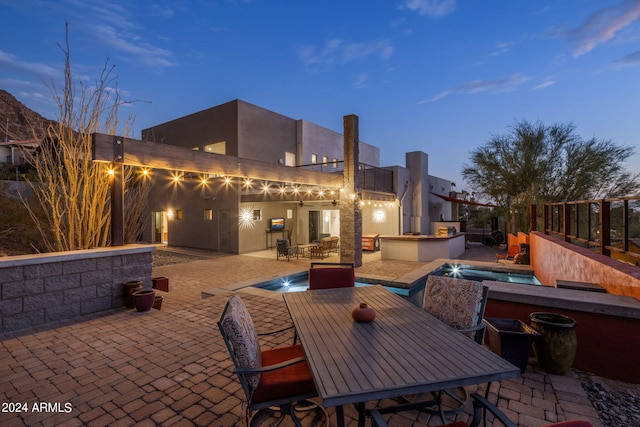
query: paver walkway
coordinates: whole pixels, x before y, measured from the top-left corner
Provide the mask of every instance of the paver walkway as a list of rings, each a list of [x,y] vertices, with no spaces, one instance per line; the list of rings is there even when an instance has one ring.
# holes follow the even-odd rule
[[[143,313],[123,308],[26,331],[0,336],[0,426],[42,425],[47,426],[193,426],[234,426],[243,424],[243,396],[217,328],[216,322],[229,292],[206,299],[200,299],[200,292],[258,276],[281,274],[292,269],[304,269],[308,260],[287,262],[259,256],[218,256],[211,259],[156,268],[153,275],[170,277],[170,293],[157,292],[165,297],[162,309]],[[557,420],[577,418],[588,419],[597,427],[602,425],[579,383],[572,373],[562,376],[547,375],[536,367],[533,359],[523,377],[492,385],[492,396],[512,419],[522,426],[541,426]],[[242,296],[261,331],[288,324],[290,319],[283,301],[277,295],[243,292]],[[391,425],[427,426],[440,424],[439,418],[416,412],[392,416]],[[291,332],[261,342],[265,348],[292,342]],[[383,267],[386,275],[400,275],[413,266],[387,264]],[[349,426],[356,426],[355,409],[346,406],[345,411]],[[371,260],[364,268],[379,269],[381,261]],[[459,414],[459,419],[466,419],[468,414]]]

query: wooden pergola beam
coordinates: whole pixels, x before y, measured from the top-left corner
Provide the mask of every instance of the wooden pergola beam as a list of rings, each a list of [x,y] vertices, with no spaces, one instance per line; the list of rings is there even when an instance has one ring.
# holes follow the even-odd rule
[[[243,177],[258,180],[281,182],[287,182],[327,188],[340,188],[343,184],[343,177],[341,173],[328,173],[286,166],[212,153],[207,153],[182,147],[137,140],[129,138],[116,137],[122,144],[123,156],[122,163],[126,165],[207,174],[214,174],[235,177]],[[115,136],[95,133],[93,137],[93,161],[113,163],[119,161],[114,156]]]

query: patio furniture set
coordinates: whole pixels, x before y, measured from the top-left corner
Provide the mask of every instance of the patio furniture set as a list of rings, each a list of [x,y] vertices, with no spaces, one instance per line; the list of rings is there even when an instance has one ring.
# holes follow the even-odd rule
[[[343,405],[353,404],[358,410],[358,426],[364,426],[368,417],[376,427],[386,426],[385,414],[417,409],[440,415],[444,425],[459,427],[468,425],[460,422],[448,424],[448,417],[466,408],[465,386],[489,383],[519,376],[521,369],[482,346],[485,325],[483,318],[488,289],[478,282],[447,277],[429,276],[422,309],[380,285],[354,286],[353,265],[315,263],[309,271],[309,291],[283,293],[295,330],[293,345],[261,351],[253,322],[240,297],[234,295],[228,301],[218,323],[247,400],[247,424],[251,425],[270,408],[279,407],[279,417],[291,416],[297,426],[301,425],[296,417],[299,412],[313,410],[328,426],[329,420],[324,408],[335,407],[337,426],[345,426]],[[474,416],[470,426],[476,426],[488,411],[507,426],[515,425],[490,402],[487,389],[485,397],[473,393]],[[374,309],[372,321],[361,321],[355,314],[356,308],[363,303]],[[367,409],[365,403],[393,398],[398,404]],[[561,424],[557,426],[585,427],[589,423]],[[320,404],[307,399],[318,396]]]
[[[292,246],[288,239],[277,239],[276,243],[277,253],[277,259],[285,258],[289,261],[293,257],[299,260],[299,256],[308,257],[312,259],[317,258],[323,259],[333,253],[339,253],[339,237],[335,236],[327,236],[329,237],[324,237],[318,242],[303,244]]]

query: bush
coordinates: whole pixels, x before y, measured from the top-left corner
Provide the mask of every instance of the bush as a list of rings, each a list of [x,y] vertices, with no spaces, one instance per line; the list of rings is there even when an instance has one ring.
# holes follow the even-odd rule
[[[45,251],[45,245],[41,233],[35,225],[28,209],[15,191],[10,191],[9,187],[6,183],[0,182],[0,255],[19,255],[24,254],[37,253]],[[43,214],[35,202],[32,207],[34,214],[39,215]]]

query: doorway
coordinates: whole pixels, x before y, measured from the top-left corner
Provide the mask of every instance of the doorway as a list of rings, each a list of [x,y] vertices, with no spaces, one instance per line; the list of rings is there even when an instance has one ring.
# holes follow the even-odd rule
[[[320,211],[309,211],[309,220],[308,225],[309,243],[320,240],[320,231],[321,227],[320,216]]]
[[[167,213],[164,211],[157,211],[152,214],[153,231],[152,243],[168,245],[168,222]]]

